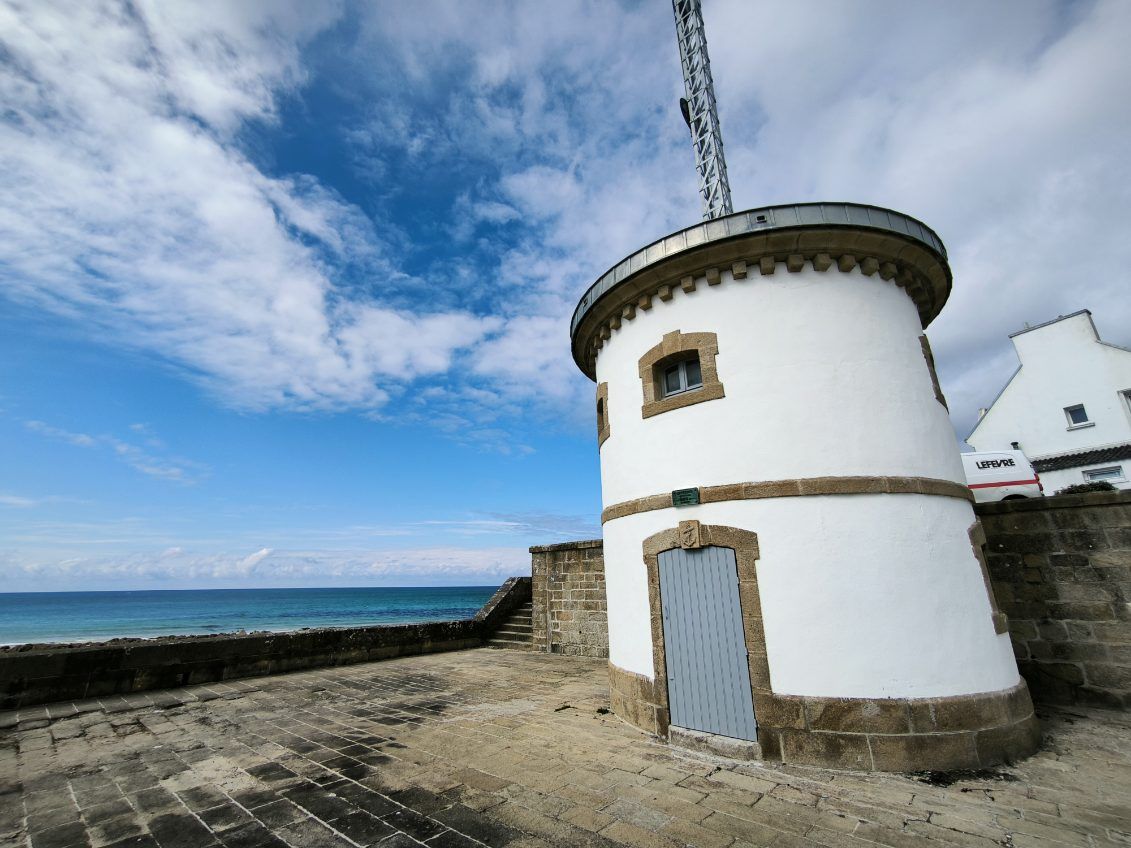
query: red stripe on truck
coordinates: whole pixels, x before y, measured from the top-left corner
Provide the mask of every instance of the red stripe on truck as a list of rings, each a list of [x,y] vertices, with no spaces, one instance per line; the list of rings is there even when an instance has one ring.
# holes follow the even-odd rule
[[[1001,487],[1040,484],[1038,479],[1002,482],[996,482],[976,484],[968,484],[969,489],[974,489],[994,487]]]

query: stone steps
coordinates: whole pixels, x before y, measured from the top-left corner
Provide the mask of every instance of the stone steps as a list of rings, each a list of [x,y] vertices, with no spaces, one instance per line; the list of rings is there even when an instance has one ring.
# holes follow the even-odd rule
[[[527,602],[514,610],[511,614],[498,628],[486,643],[487,647],[528,651],[532,650],[532,602]]]

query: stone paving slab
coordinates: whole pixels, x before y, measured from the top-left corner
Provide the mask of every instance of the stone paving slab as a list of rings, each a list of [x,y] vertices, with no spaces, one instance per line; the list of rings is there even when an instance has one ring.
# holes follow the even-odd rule
[[[870,774],[732,761],[675,749],[646,736],[609,713],[605,661],[482,649],[97,700],[48,705],[0,715],[0,845],[48,848],[75,846],[152,848],[358,846],[650,846],[923,848],[1033,848],[1131,846],[1131,715],[1093,710],[1060,710],[1043,714],[1047,737],[1042,751],[1022,764],[979,775],[911,776]]]

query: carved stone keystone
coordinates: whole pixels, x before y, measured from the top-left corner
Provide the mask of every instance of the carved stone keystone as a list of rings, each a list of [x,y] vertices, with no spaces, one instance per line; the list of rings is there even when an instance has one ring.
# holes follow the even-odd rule
[[[679,521],[678,532],[681,548],[686,549],[696,549],[702,547],[700,526],[700,522],[696,520]]]

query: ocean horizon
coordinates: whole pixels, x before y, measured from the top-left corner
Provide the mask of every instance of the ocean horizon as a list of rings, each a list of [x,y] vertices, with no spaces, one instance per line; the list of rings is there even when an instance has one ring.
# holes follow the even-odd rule
[[[96,642],[117,638],[143,638],[259,631],[287,632],[309,628],[352,627],[465,619],[473,616],[492,595],[498,586],[446,586],[442,587],[360,587],[241,589],[178,589],[0,593],[0,644]]]

